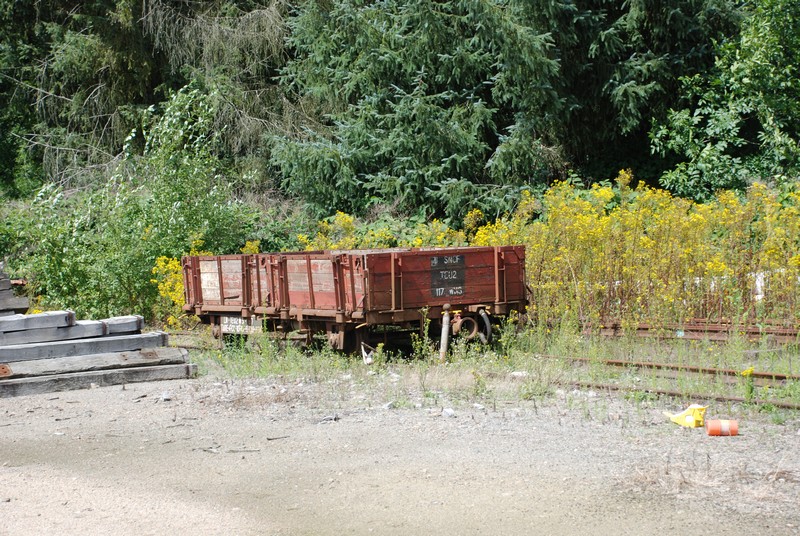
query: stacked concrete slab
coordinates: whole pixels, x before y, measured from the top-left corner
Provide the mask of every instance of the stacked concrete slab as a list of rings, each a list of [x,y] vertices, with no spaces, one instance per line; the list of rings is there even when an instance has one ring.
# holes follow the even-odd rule
[[[26,312],[29,306],[28,298],[20,297],[16,296],[12,288],[11,280],[6,273],[0,271],[0,317]]]
[[[168,335],[163,332],[142,333],[143,319],[139,316],[125,316],[93,321],[78,321],[72,311],[57,311],[30,315],[17,314],[0,317],[0,397],[14,396],[136,382],[188,378],[196,375],[196,365],[187,362],[186,349],[168,347]]]

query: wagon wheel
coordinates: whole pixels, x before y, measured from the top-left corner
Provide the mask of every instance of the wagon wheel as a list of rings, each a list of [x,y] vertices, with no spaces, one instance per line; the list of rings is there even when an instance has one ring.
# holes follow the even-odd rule
[[[326,327],[326,337],[331,348],[335,350],[345,350],[347,341],[347,330],[345,324],[328,324]]]
[[[362,343],[368,342],[368,329],[365,325],[364,327],[351,329],[344,332],[344,344],[342,349],[345,354],[360,354],[361,352]]]

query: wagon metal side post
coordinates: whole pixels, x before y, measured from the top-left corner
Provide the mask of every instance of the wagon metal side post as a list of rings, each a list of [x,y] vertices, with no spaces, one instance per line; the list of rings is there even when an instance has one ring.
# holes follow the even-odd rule
[[[201,270],[200,265],[201,265],[199,257],[194,257],[192,261],[193,265],[193,283],[196,289],[195,298],[195,304],[197,308],[196,314],[200,314],[203,310],[203,307],[205,303],[205,292],[203,288]]]
[[[249,257],[248,264],[249,268],[248,270],[254,278],[248,286],[249,297],[248,304],[253,311],[255,308],[265,306],[261,301],[262,294],[261,273],[259,263],[259,259],[257,255],[253,255]],[[254,285],[255,289],[255,298],[252,294]]]
[[[443,304],[443,310],[442,327],[440,343],[439,362],[445,362],[448,348],[450,329],[450,304]]]
[[[202,286],[200,282],[199,260],[194,256],[184,258],[184,280],[187,283],[184,289],[186,305],[184,309],[188,311],[193,311],[195,315],[199,316],[202,312]]]
[[[348,315],[352,315],[356,307],[356,299],[355,278],[356,266],[358,263],[355,256],[349,254],[349,284],[350,288],[349,299],[349,306],[346,311]]]
[[[222,263],[222,258],[218,256],[215,259],[217,268],[217,272],[219,293],[219,301],[221,306],[225,306],[225,298],[224,285]]]
[[[184,303],[183,310],[189,310],[194,307],[193,300],[194,291],[193,284],[193,275],[190,269],[189,265],[191,262],[191,258],[185,256],[182,260],[182,268],[184,284]]]
[[[315,309],[316,306],[315,301],[314,283],[313,278],[311,259],[309,255],[305,255],[304,259],[306,266],[307,277],[308,283],[309,301],[309,305],[311,309]]]
[[[344,255],[335,255],[332,260],[332,271],[334,283],[334,290],[336,322],[341,325],[342,330],[345,319],[346,289],[343,263]]]
[[[252,292],[251,283],[251,273],[249,269],[249,263],[250,255],[242,255],[241,260],[241,270],[242,292],[242,303],[241,316],[248,319],[251,315]]]
[[[504,257],[500,247],[495,247],[494,252],[495,300],[496,304],[502,303],[505,299],[505,292],[506,288],[505,273]]]
[[[391,280],[392,310],[397,311],[403,309],[402,290],[402,262],[401,257],[396,254],[398,253],[391,253]]]
[[[277,260],[278,281],[279,287],[279,291],[281,298],[281,311],[280,316],[281,320],[290,320],[289,312],[290,308],[287,269],[287,259],[285,255],[280,255]]]

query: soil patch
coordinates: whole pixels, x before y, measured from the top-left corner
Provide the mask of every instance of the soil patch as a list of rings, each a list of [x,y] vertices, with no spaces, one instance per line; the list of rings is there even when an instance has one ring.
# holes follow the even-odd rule
[[[0,400],[0,533],[9,535],[106,533],[226,535],[469,534],[800,534],[800,436],[796,419],[778,427],[765,419],[741,423],[740,437],[713,437],[668,423],[658,407],[646,408],[604,394],[567,392],[545,402],[444,403],[434,405],[386,400],[384,390],[365,391],[345,375],[338,384],[257,380],[219,382],[207,379],[149,383]]]

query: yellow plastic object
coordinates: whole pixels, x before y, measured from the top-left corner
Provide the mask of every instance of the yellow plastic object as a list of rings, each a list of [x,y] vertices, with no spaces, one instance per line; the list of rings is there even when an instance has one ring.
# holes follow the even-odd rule
[[[676,414],[664,413],[671,421],[681,426],[694,428],[704,426],[704,417],[707,407],[696,404],[692,404],[687,409],[680,413]]]

